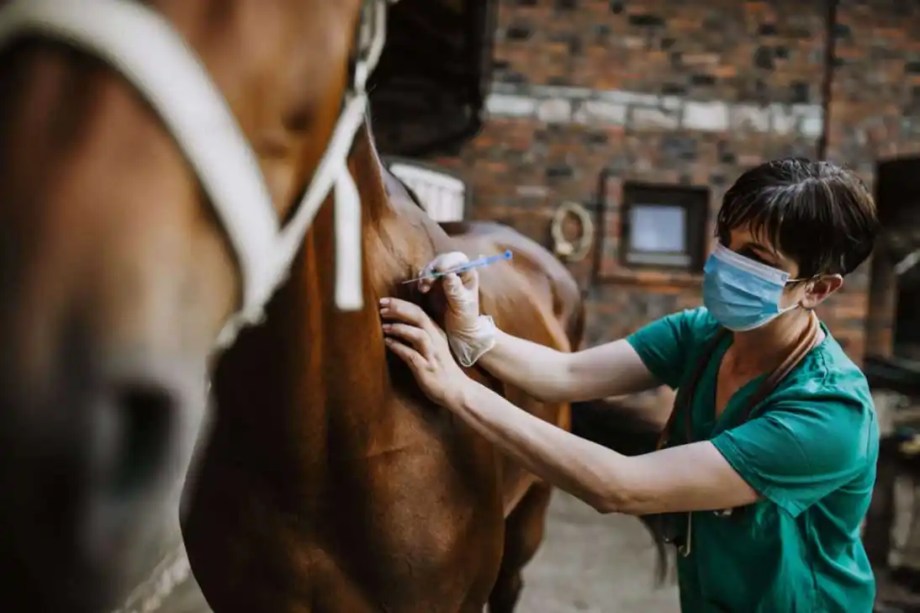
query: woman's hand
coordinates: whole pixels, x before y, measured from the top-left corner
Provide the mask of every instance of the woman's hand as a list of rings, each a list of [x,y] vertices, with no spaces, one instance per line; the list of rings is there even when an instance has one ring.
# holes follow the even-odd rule
[[[443,331],[416,305],[396,298],[385,298],[380,301],[380,312],[385,322],[383,326],[387,347],[408,365],[425,394],[433,401],[449,408],[459,406],[467,386],[473,383],[455,362]]]
[[[494,347],[496,334],[494,323],[490,317],[480,315],[478,270],[472,269],[457,274],[453,273],[443,276],[442,284],[447,302],[447,311],[445,315],[445,326],[451,348],[462,365],[467,367],[471,366],[485,353]],[[438,256],[427,265],[423,271],[423,275],[454,269],[469,262],[465,254],[458,252],[450,252]],[[419,284],[419,290],[423,293],[429,292],[438,281],[426,277]]]
[[[480,313],[479,300],[479,278],[477,269],[470,269],[457,274],[449,274],[443,277],[443,286],[448,302],[448,308],[447,319],[445,324],[449,334],[453,325],[461,327],[468,327],[474,324]],[[419,291],[426,294],[433,288],[438,280],[427,277],[433,273],[442,273],[448,270],[455,269],[469,262],[468,256],[461,252],[450,252],[439,255],[426,265],[422,272],[423,279],[419,283]]]

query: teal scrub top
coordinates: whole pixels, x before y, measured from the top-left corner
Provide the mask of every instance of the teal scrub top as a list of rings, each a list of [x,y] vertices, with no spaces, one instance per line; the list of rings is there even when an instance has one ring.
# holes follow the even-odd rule
[[[675,390],[685,383],[699,360],[707,358],[690,405],[693,440],[710,440],[731,466],[763,498],[757,503],[726,516],[709,511],[674,515],[679,530],[691,530],[691,549],[687,557],[677,556],[681,608],[683,612],[794,613],[838,612],[870,613],[875,597],[874,577],[860,537],[860,526],[869,506],[876,475],[879,430],[867,380],[822,324],[826,337],[744,420],[742,414],[763,376],[753,380],[736,392],[719,418],[714,417],[715,390],[720,361],[733,340],[729,334],[708,357],[704,350],[720,329],[705,307],[673,314],[646,326],[626,338],[654,376]],[[670,434],[671,444],[686,443],[685,422],[678,416]]]

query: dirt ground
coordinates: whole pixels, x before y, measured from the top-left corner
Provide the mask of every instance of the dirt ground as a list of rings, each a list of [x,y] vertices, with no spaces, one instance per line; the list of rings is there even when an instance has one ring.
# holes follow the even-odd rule
[[[587,505],[557,489],[552,501],[543,545],[525,571],[525,586],[518,612],[523,613],[565,613],[569,611],[595,613],[678,613],[677,585],[671,580],[662,588],[655,588],[655,550],[649,535],[638,519],[619,515],[601,515]]]
[[[638,520],[631,517],[599,514],[587,505],[556,489],[550,509],[544,542],[525,572],[525,586],[517,612],[522,613],[678,613],[677,589],[673,582],[660,589],[654,588],[655,570],[655,551],[650,537]],[[139,607],[134,611],[156,611],[160,613],[207,613],[209,609],[202,599],[192,579],[174,589],[170,596],[157,607]]]

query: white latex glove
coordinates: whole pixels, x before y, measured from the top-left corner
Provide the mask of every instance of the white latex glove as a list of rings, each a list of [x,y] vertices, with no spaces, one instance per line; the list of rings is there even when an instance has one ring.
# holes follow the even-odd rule
[[[447,311],[445,315],[445,326],[450,346],[459,363],[465,367],[470,367],[484,354],[495,346],[496,328],[491,316],[480,315],[478,271],[474,269],[457,274],[452,273],[438,279],[422,279],[419,283],[419,288],[422,293],[427,293],[437,282],[441,281],[447,301]],[[466,255],[460,252],[450,252],[438,256],[427,265],[423,271],[423,275],[440,272],[461,266],[469,261]]]

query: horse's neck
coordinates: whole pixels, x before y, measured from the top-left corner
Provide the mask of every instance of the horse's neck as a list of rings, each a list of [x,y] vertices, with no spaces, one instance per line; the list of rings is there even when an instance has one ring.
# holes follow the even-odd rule
[[[350,446],[358,452],[392,423],[390,405],[396,388],[388,370],[377,301],[385,295],[407,296],[409,286],[399,284],[419,270],[433,254],[438,228],[420,209],[389,201],[369,131],[366,127],[357,140],[348,164],[357,183],[362,203],[362,246],[364,306],[357,312],[341,312],[334,306],[334,223],[332,202],[321,208],[289,279],[270,304],[266,324],[243,335],[222,361],[218,379],[220,414],[233,421],[233,438],[249,436],[245,432],[258,432],[289,449],[309,449],[312,457],[319,457],[328,446],[335,445],[339,456]]]

